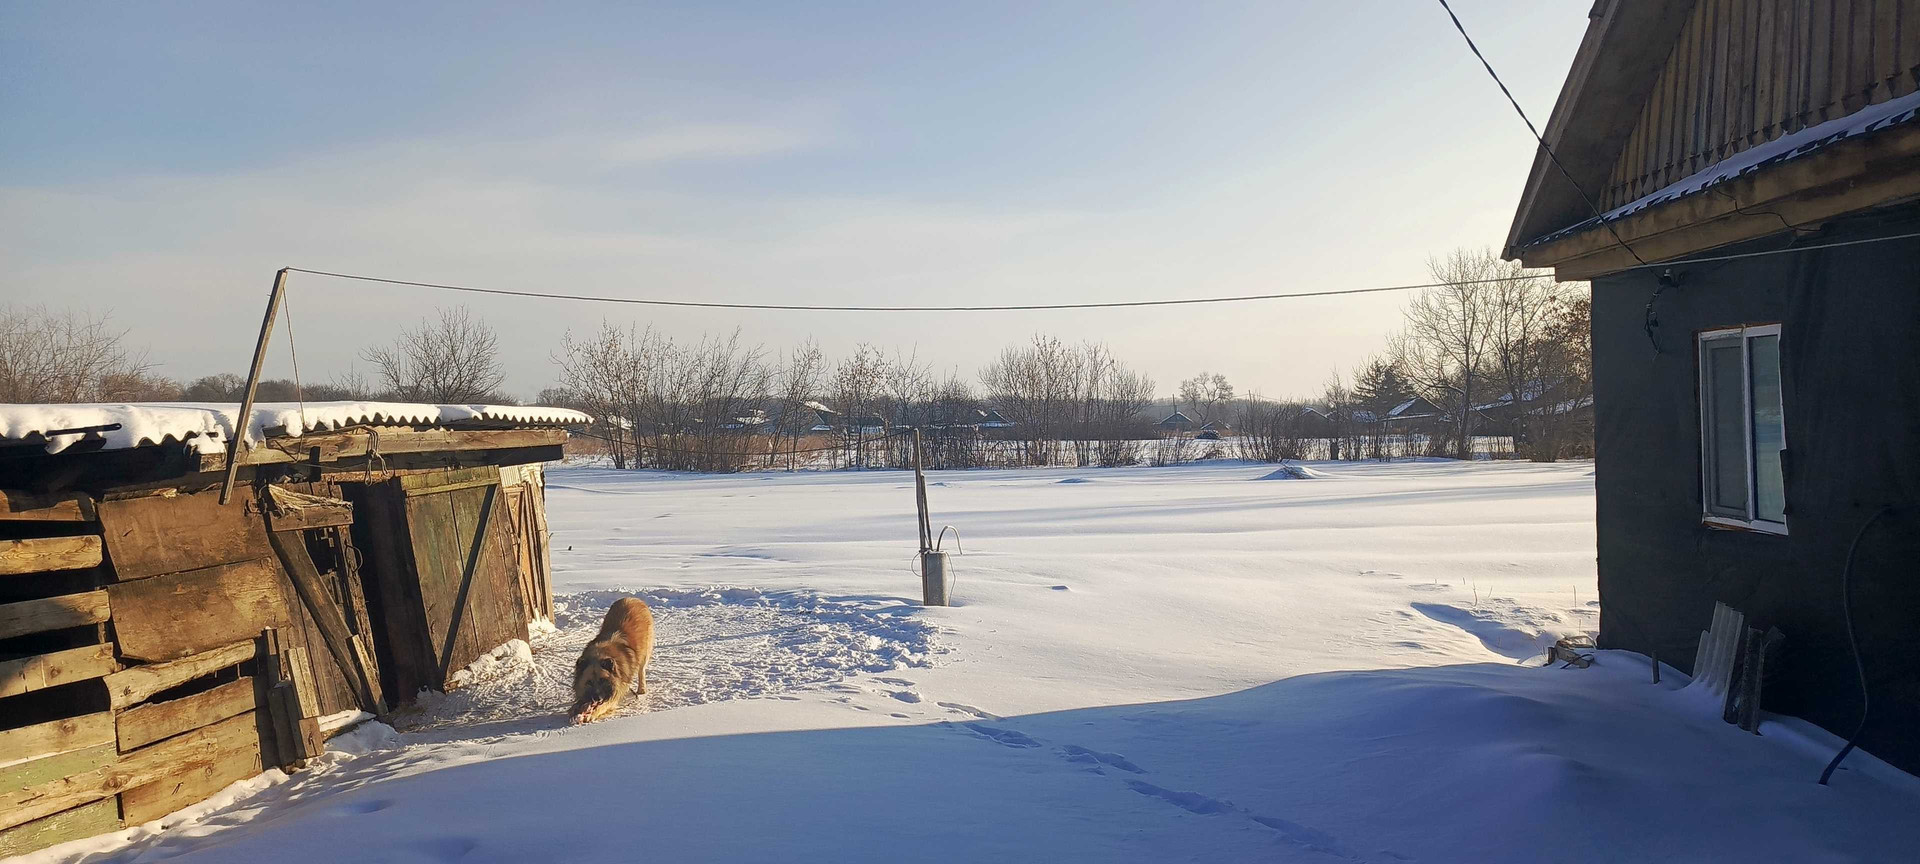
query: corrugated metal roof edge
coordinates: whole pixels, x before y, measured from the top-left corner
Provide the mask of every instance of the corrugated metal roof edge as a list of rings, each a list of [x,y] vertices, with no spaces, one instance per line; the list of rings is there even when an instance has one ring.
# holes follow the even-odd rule
[[[1900,98],[1869,106],[1853,114],[1810,127],[1738,153],[1656,191],[1615,209],[1532,240],[1518,247],[1514,251],[1535,248],[1663,204],[1689,197],[1730,181],[1816,152],[1843,141],[1855,140],[1920,118],[1920,89]]]

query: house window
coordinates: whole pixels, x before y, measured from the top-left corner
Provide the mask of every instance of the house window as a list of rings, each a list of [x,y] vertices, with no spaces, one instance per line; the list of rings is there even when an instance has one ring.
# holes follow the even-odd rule
[[[1785,449],[1779,345],[1780,325],[1763,325],[1702,332],[1699,337],[1700,412],[1702,427],[1703,518],[1707,523],[1779,533],[1786,533],[1783,458]]]

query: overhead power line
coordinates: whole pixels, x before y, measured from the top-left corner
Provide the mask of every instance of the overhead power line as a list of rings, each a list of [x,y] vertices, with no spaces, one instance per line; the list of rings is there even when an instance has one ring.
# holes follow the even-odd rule
[[[1544,278],[1540,273],[1454,282],[1438,282],[1299,292],[1195,298],[1045,304],[917,306],[778,304],[650,299],[527,291],[444,284],[287,267],[292,272],[370,282],[493,295],[657,306],[790,311],[849,312],[986,312],[1121,308],[1211,304],[1362,294],[1412,290],[1467,284],[1488,284]]]
[[[1602,217],[1603,213],[1593,199],[1559,159],[1520,104],[1480,50],[1446,0],[1438,0],[1470,49],[1525,124],[1540,148],[1552,163],[1573,187],[1594,217]],[[1648,264],[1621,236],[1611,223],[1602,218],[1601,223],[1616,242],[1641,265]]]
[[[1435,282],[1314,291],[1194,298],[1074,303],[992,305],[918,306],[769,304],[652,299],[554,293],[445,284],[289,267],[287,271],[343,279],[468,293],[541,299],[657,306],[760,310],[837,312],[997,312],[1148,307],[1227,303],[1379,293],[1476,284],[1491,284],[1546,278],[1544,272],[1453,282]],[[1624,268],[1630,270],[1679,267],[1684,265],[1809,252],[1832,248],[1920,238],[1920,232],[1731,254],[1694,257]]]

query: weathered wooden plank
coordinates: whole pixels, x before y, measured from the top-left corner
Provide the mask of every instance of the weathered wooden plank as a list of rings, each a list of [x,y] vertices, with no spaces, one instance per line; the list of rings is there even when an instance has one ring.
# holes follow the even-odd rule
[[[113,741],[113,718],[111,712],[100,712],[0,731],[0,765],[24,761],[86,748]]]
[[[17,575],[89,568],[99,565],[103,561],[101,537],[92,535],[0,540],[0,576]]]
[[[133,667],[108,675],[105,679],[112,708],[121,709],[143,702],[155,694],[194,679],[254,658],[256,649],[251,638],[198,654],[166,662]]]
[[[267,515],[269,530],[275,532],[300,531],[351,525],[354,519],[352,504],[344,500],[305,493],[275,485],[268,488],[270,506]]]
[[[383,709],[374,694],[376,687],[371,680],[377,676],[375,668],[359,666],[359,660],[352,652],[345,616],[325,586],[299,534],[275,531],[270,536],[270,541],[306,611],[312,620],[329,655],[354,692],[359,708],[380,713]],[[310,674],[303,697],[318,710],[319,699],[312,691]]]
[[[0,796],[0,827],[9,827],[116,794],[216,760],[224,753],[241,749],[258,740],[253,713],[249,712],[126,754],[113,764]]]
[[[284,659],[283,666],[295,688],[301,708],[299,717],[320,717],[320,700],[314,681],[311,656],[305,647],[288,647],[283,654]]]
[[[118,804],[113,799],[107,798],[10,828],[0,832],[0,858],[21,855],[63,843],[117,830],[122,826]]]
[[[233,783],[259,774],[263,769],[261,750],[256,740],[252,746],[244,746],[223,753],[212,761],[185,769],[153,782],[121,792],[120,799],[124,822],[128,825],[144,824],[206,799]]]
[[[75,648],[0,662],[0,697],[13,696],[74,682],[102,677],[118,669],[110,643]]]
[[[500,473],[496,466],[460,469],[403,476],[399,478],[401,488],[408,496],[456,491],[462,489],[501,484]]]
[[[298,689],[289,680],[269,688],[267,703],[276,740],[275,750],[283,766],[300,767],[306,760],[324,753],[324,739],[319,731],[318,718],[303,716],[305,709],[300,700]]]
[[[284,625],[288,613],[278,587],[279,573],[274,559],[269,557],[115,584],[108,588],[116,614],[114,620],[121,656],[147,661],[167,661],[252,637],[266,627]]]
[[[100,623],[108,620],[110,613],[110,598],[105,590],[4,604],[0,604],[0,638],[4,638],[65,628]]]
[[[0,794],[15,792],[66,777],[85,773],[112,763],[118,758],[118,749],[110,744],[102,744],[13,764],[0,769]]]
[[[211,493],[147,497],[99,503],[99,516],[116,577],[123,581],[258,559],[270,555],[263,516],[248,510],[248,502],[237,499],[226,505],[219,504],[217,494]]]
[[[530,532],[536,547],[536,554],[533,560],[537,605],[529,610],[529,616],[552,620],[554,613],[553,593],[551,581],[551,555],[550,534],[544,503],[545,478],[543,468],[534,464],[529,472]]]
[[[569,434],[561,428],[510,429],[411,429],[391,427],[378,430],[378,452],[385,456],[421,453],[453,453],[469,451],[502,450],[561,446]],[[319,448],[321,463],[364,459],[372,447],[372,436],[365,427],[328,433],[317,433],[276,441],[285,447],[255,447],[242,455],[243,464],[254,465],[306,462],[314,448]],[[216,471],[224,468],[224,455],[210,455],[202,458],[200,471]],[[361,470],[361,464],[354,464],[353,470]]]
[[[255,709],[255,684],[251,678],[240,678],[205,691],[178,699],[142,705],[120,713],[115,720],[120,751],[130,751],[162,739],[187,732]]]
[[[0,521],[11,522],[37,521],[48,522],[91,522],[97,519],[93,499],[84,493],[71,493],[45,496],[12,490],[0,490]]]

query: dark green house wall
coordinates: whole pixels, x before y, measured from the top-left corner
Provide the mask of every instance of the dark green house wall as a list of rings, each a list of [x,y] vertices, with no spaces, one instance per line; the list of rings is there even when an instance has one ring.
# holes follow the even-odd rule
[[[1676,282],[1654,300],[1654,338],[1646,332],[1647,303],[1659,286],[1658,270],[1630,271],[1593,282],[1593,315],[1598,561],[1602,646],[1655,654],[1664,662],[1690,671],[1700,631],[1708,626],[1715,600],[1741,610],[1757,627],[1778,626],[1788,637],[1763,697],[1769,711],[1804,717],[1844,737],[1860,716],[1860,694],[1844,628],[1841,576],[1849,545],[1864,521],[1885,504],[1901,508],[1879,520],[1862,540],[1854,572],[1855,621],[1869,677],[1873,711],[1861,747],[1910,771],[1920,771],[1920,239],[1902,240],[1675,267]],[[1785,474],[1788,533],[1784,536],[1706,528],[1701,521],[1701,459],[1694,334],[1703,329],[1779,322],[1787,451]],[[1920,232],[1920,206],[1909,206],[1855,219],[1795,240],[1787,233],[1711,254],[1769,250]]]

